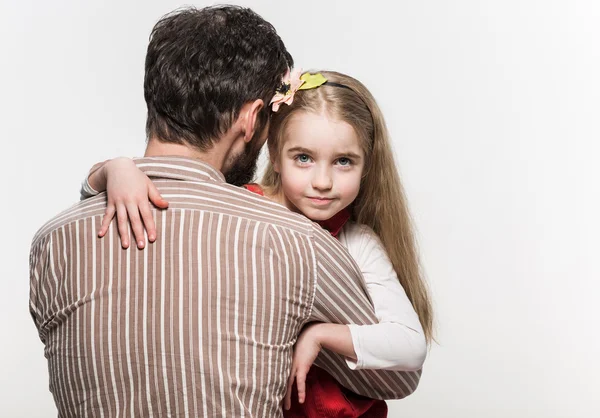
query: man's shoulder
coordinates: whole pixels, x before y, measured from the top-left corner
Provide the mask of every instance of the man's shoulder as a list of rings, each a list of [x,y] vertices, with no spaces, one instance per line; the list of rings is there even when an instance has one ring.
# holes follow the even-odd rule
[[[32,246],[34,246],[54,231],[58,230],[66,225],[70,224],[79,220],[96,217],[100,217],[104,214],[106,207],[106,201],[105,192],[98,195],[81,201],[71,206],[53,217],[44,224],[36,233],[32,241]]]
[[[169,202],[169,210],[182,210],[189,209],[195,211],[204,211],[235,218],[239,218],[254,222],[259,222],[278,229],[293,232],[310,237],[313,233],[314,227],[313,222],[302,215],[293,212],[281,205],[265,197],[252,192],[244,188],[222,182],[208,181],[195,182],[183,181],[165,181],[159,180],[154,182],[162,196]]]
[[[183,210],[208,213],[243,219],[252,222],[258,222],[281,233],[291,234],[302,239],[312,240],[313,236],[322,232],[320,227],[302,215],[293,212],[281,205],[245,189],[221,182],[207,181],[192,181],[165,179],[159,179],[154,182],[162,195],[169,203],[168,212],[174,212]],[[106,207],[106,194],[102,193],[96,196],[80,201],[53,217],[38,230],[33,239],[32,245],[53,232],[71,223],[90,218],[98,218],[98,226]]]

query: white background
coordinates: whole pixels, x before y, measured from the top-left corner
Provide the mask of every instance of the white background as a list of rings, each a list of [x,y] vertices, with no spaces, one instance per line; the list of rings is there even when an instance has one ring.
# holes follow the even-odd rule
[[[424,266],[435,297],[439,344],[432,348],[418,392],[404,400],[390,403],[390,417],[562,417],[600,417],[600,270],[598,252],[600,201],[600,2],[575,0],[341,1],[244,1],[276,26],[299,67],[336,69],[361,79],[377,97],[387,119],[417,227]],[[145,112],[142,89],[144,56],[150,30],[160,16],[181,4],[175,1],[48,1],[2,0],[0,10],[0,118],[2,198],[2,250],[0,376],[0,415],[8,417],[56,417],[42,347],[28,312],[28,249],[34,233],[49,218],[77,200],[80,181],[93,163],[117,155],[139,156],[143,153]]]

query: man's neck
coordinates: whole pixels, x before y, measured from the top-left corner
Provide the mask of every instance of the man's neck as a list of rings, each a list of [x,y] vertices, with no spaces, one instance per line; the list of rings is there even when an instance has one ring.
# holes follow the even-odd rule
[[[218,147],[214,147],[206,151],[202,151],[185,144],[166,143],[160,141],[155,138],[151,138],[148,142],[144,156],[147,157],[158,157],[173,156],[182,157],[199,160],[210,165],[217,170],[222,171],[224,160],[223,153],[218,151]]]

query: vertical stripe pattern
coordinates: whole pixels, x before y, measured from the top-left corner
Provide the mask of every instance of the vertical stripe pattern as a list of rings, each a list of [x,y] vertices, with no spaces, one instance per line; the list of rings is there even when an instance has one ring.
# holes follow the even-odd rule
[[[209,416],[281,417],[281,407],[295,339],[304,324],[313,320],[341,323],[371,324],[377,321],[356,265],[339,243],[313,223],[261,197],[226,184],[221,174],[205,164],[184,158],[143,158],[136,161],[139,167],[152,177],[164,197],[171,203],[168,210],[153,212],[159,238],[143,250],[122,248],[115,224],[103,240],[96,237],[105,207],[103,195],[84,200],[50,220],[34,237],[30,257],[30,311],[43,341],[50,374],[50,387],[61,417]],[[418,384],[420,372],[350,371],[341,356],[324,351],[316,361],[348,388],[360,394],[378,398],[401,398],[411,393]]]

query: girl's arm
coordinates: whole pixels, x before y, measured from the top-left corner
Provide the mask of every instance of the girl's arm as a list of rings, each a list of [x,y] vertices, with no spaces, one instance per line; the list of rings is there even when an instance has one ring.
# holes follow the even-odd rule
[[[99,194],[105,190],[105,183],[100,192],[92,186],[91,181],[94,182],[98,181],[97,178],[97,171],[105,165],[109,160],[103,162],[97,163],[91,168],[86,177],[82,183],[80,193],[80,200],[84,200],[88,198],[93,197]]]
[[[376,234],[369,228],[363,225],[349,224],[344,229],[339,239],[355,260],[360,268],[379,323],[372,325],[360,325],[350,324],[349,327],[356,355],[355,359],[347,357],[347,365],[353,369],[382,369],[400,371],[416,371],[421,369],[427,353],[427,344],[419,318],[399,281],[385,250]]]
[[[292,384],[296,381],[300,404],[305,400],[305,381],[307,373],[322,349],[326,348],[345,357],[348,365],[351,369],[382,369],[398,371],[415,371],[420,370],[426,357],[427,345],[419,319],[398,279],[384,249],[375,233],[369,227],[348,223],[340,236],[340,242],[345,246],[360,268],[375,310],[379,323],[371,325],[344,325],[324,323],[313,323],[304,328],[295,344],[291,373],[288,380],[286,395],[284,401],[284,408],[289,409],[291,405]]]
[[[118,229],[123,248],[129,248],[129,222],[139,249],[144,248],[145,240],[144,229],[146,229],[149,241],[153,242],[156,238],[156,233],[151,204],[163,209],[168,207],[168,202],[164,200],[153,183],[135,164],[133,160],[124,157],[120,157],[94,165],[82,187],[82,197],[88,197],[107,190],[107,206],[98,235],[102,238],[106,233],[116,213]]]
[[[354,350],[352,338],[349,327],[345,325],[329,323],[311,323],[302,330],[294,347],[294,351],[292,363],[292,369],[287,384],[287,389],[284,401],[284,407],[287,411],[291,406],[291,401],[292,387],[295,380],[297,385],[299,403],[303,403],[305,399],[306,389],[306,376],[308,372],[321,350],[325,348],[351,359],[356,360],[356,355]]]

